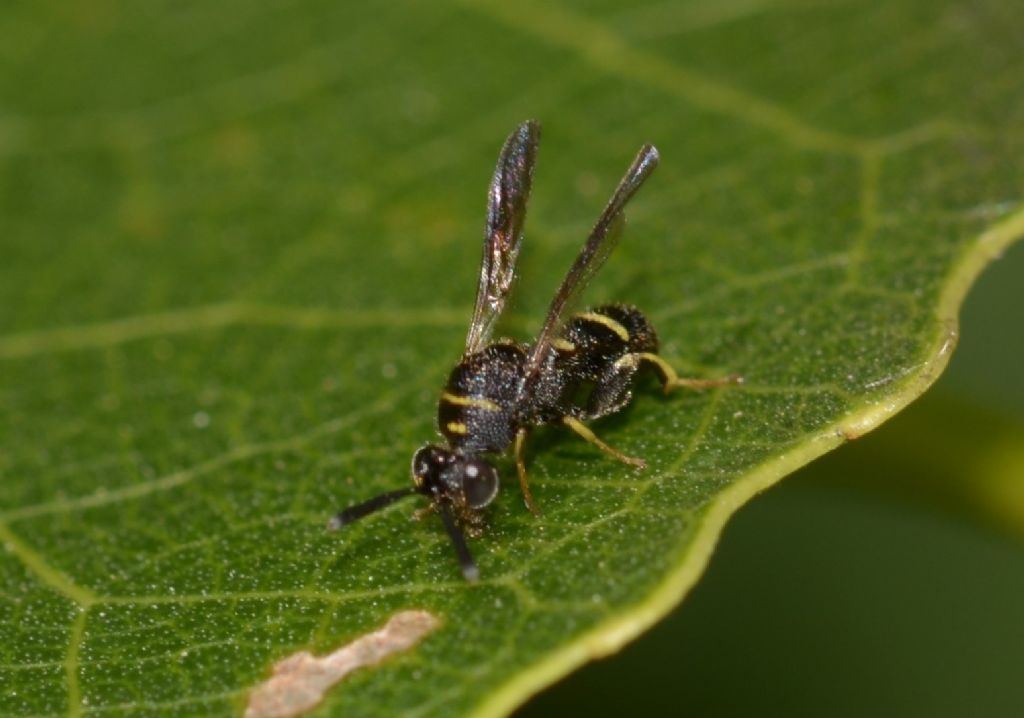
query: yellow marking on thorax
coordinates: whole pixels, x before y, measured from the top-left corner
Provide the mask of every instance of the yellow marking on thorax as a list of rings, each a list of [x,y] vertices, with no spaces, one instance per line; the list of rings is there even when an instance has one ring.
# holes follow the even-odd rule
[[[446,424],[446,427],[449,432],[454,434],[465,435],[469,432],[466,423],[455,421],[451,421]]]
[[[627,353],[614,362],[613,367],[617,369],[624,368],[631,368],[635,369],[639,367],[641,360],[641,355],[634,353]],[[660,358],[655,358],[659,361],[660,361]]]
[[[619,322],[607,316],[594,312],[586,312],[575,315],[579,318],[584,320],[602,324],[620,337],[623,341],[628,343],[630,339],[629,331]]]
[[[500,406],[494,402],[487,399],[470,397],[453,394],[447,391],[443,391],[441,397],[441,401],[455,405],[482,409],[490,411],[500,411]]]
[[[552,342],[552,347],[559,351],[568,352],[573,352],[577,349],[575,344],[563,338],[555,338]]]

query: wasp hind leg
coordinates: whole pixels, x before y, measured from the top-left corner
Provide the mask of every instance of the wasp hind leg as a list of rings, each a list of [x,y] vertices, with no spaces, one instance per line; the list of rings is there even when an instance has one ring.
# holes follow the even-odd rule
[[[637,357],[638,361],[651,365],[658,374],[662,381],[664,393],[668,394],[677,388],[686,388],[699,390],[728,385],[742,384],[744,380],[742,376],[732,375],[715,379],[703,379],[680,377],[670,364],[656,354],[647,352],[631,355]]]
[[[640,468],[646,467],[646,462],[643,458],[629,456],[612,447],[596,436],[591,429],[578,419],[572,416],[566,415],[561,418],[561,422],[589,443],[593,444],[606,454],[611,457],[621,462]]]
[[[528,432],[526,428],[520,428],[516,433],[514,445],[514,453],[518,478],[525,502],[527,507],[534,516],[538,516],[540,512],[529,488],[524,456],[525,442]]]

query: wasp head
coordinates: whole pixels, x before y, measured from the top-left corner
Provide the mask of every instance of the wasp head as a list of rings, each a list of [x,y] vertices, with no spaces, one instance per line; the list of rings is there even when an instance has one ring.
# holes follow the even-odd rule
[[[420,448],[414,455],[412,463],[412,475],[418,491],[438,501],[446,502],[459,509],[467,508],[474,510],[482,509],[493,501],[499,489],[499,477],[496,468],[482,458],[464,455],[441,446],[428,444]]]
[[[465,578],[471,582],[479,579],[479,571],[467,546],[457,518],[466,519],[468,512],[482,509],[492,502],[498,492],[499,480],[497,470],[484,459],[465,455],[437,445],[426,445],[417,451],[413,458],[412,467],[414,486],[387,492],[341,511],[330,520],[328,527],[335,530],[386,507],[403,498],[420,494],[430,498],[453,543]]]

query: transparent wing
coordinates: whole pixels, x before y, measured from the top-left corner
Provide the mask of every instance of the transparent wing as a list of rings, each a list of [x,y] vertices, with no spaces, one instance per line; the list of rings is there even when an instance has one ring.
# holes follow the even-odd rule
[[[536,380],[552,342],[558,335],[570,310],[589,281],[600,268],[616,245],[625,223],[624,209],[626,205],[657,165],[659,158],[656,148],[648,144],[642,147],[616,189],[555,295],[550,306],[543,326],[531,350],[519,394],[525,397]]]
[[[538,121],[528,120],[517,127],[506,141],[500,153],[489,191],[483,253],[476,302],[466,341],[466,354],[472,353],[482,348],[490,338],[495,322],[502,312],[515,277],[515,267],[521,243],[527,203],[530,193],[541,127]]]

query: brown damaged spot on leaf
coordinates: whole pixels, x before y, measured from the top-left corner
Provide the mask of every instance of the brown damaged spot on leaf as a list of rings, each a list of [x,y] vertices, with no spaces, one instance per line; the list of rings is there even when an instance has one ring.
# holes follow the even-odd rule
[[[321,702],[326,691],[356,669],[378,664],[389,656],[412,648],[427,634],[437,628],[440,622],[435,616],[425,611],[411,610],[395,614],[383,628],[358,638],[326,656],[317,657],[306,651],[297,652],[274,665],[272,677],[251,691],[244,718],[282,718],[298,715],[311,709]]]

